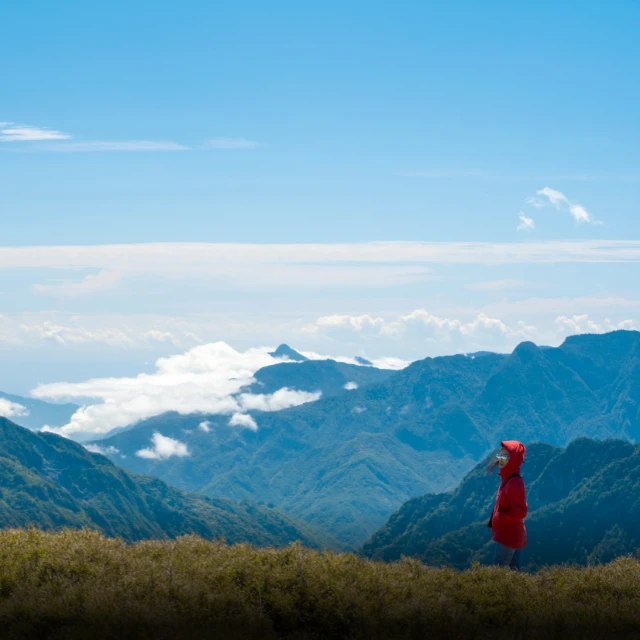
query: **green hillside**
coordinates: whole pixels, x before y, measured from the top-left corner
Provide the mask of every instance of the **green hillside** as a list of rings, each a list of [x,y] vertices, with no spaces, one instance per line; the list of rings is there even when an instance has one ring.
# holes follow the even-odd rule
[[[130,541],[148,538],[162,538],[194,533],[206,538],[223,537],[232,542],[249,542],[259,545],[280,546],[297,539],[312,546],[330,545],[331,541],[323,537],[279,510],[249,503],[241,504],[223,499],[212,499],[176,490],[158,479],[129,472],[116,466],[104,456],[90,453],[79,444],[50,433],[36,434],[0,417],[0,528],[24,526],[30,523],[48,529],[66,526],[94,528],[109,536],[118,536]]]
[[[391,513],[412,497],[449,490],[501,439],[512,438],[563,446],[577,437],[637,439],[640,434],[640,332],[618,331],[603,335],[571,336],[560,348],[543,348],[524,342],[509,355],[487,354],[461,355],[422,359],[384,381],[277,413],[254,413],[258,432],[228,426],[229,416],[184,416],[169,413],[140,423],[136,428],[105,440],[103,444],[120,450],[114,460],[135,471],[155,475],[180,488],[212,496],[272,502],[304,520],[325,528],[345,541],[359,546],[386,522]],[[188,444],[189,457],[151,460],[138,457],[135,452],[148,446],[155,431]],[[203,418],[211,421],[209,434],[196,428]]]
[[[550,564],[568,563],[589,564],[608,561],[617,556],[635,552],[640,546],[640,446],[617,440],[594,441],[584,438],[572,442],[565,450],[545,444],[530,444],[521,472],[527,486],[528,516],[526,520],[529,542],[524,555],[525,563],[530,569]],[[368,557],[386,560],[398,560],[404,555],[417,558],[429,564],[468,568],[475,562],[490,562],[492,557],[491,533],[486,524],[494,502],[499,478],[486,473],[486,463],[481,463],[450,493],[423,496],[406,502],[364,546],[363,553]]]

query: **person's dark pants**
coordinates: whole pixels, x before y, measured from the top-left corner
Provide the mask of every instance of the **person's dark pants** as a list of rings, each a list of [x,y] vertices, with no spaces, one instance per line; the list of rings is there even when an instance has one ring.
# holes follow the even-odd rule
[[[521,563],[522,549],[515,549],[508,547],[496,542],[495,545],[495,559],[494,564],[498,566],[510,567],[513,570],[519,571],[521,568]]]

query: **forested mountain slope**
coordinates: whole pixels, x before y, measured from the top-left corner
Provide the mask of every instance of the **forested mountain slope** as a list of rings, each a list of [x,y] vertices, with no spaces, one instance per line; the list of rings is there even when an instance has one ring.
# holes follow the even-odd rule
[[[212,499],[176,490],[158,479],[129,472],[115,465],[104,456],[90,453],[81,445],[51,433],[36,434],[0,417],[0,528],[22,526],[34,524],[44,528],[73,527],[85,526],[99,530],[110,536],[119,536],[131,541],[147,538],[162,538],[195,533],[207,538],[223,537],[229,542],[248,542],[264,546],[280,546],[298,539],[312,546],[332,545],[332,541],[279,510],[248,503],[239,504],[225,499]]]
[[[521,472],[527,487],[529,514],[526,520],[528,545],[524,553],[524,563],[532,569],[546,564],[568,563],[583,564],[608,561],[616,556],[636,552],[640,547],[640,446],[617,440],[594,441],[582,437],[563,449],[546,444],[530,444]],[[493,551],[490,528],[486,527],[500,480],[496,474],[487,475],[485,460],[466,476],[457,489],[449,493],[423,496],[406,502],[364,546],[363,553],[372,558],[397,561],[403,555],[416,557],[429,564],[454,566],[461,569],[469,567],[474,561],[491,562]]]

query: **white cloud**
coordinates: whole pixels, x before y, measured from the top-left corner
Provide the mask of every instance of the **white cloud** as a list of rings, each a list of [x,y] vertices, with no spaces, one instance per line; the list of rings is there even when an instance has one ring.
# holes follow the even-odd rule
[[[246,414],[238,413],[234,413],[228,423],[232,426],[240,426],[248,428],[255,431],[258,427],[256,422],[250,415]]]
[[[561,333],[568,335],[586,333],[603,333],[615,330],[622,329],[628,330],[635,329],[635,323],[631,320],[624,320],[617,323],[612,323],[608,318],[600,323],[594,321],[589,318],[588,314],[574,315],[570,317],[564,316],[560,316],[556,319],[555,323]]]
[[[500,346],[500,348],[515,346],[519,341],[533,339],[536,334],[536,328],[520,321],[512,325],[481,312],[468,321],[437,316],[424,309],[418,309],[409,314],[390,319],[343,315],[318,318],[311,328],[314,332],[342,342],[355,338],[360,340],[391,343],[408,342],[414,344],[417,350],[424,349],[424,345],[433,345],[453,351],[471,351]]]
[[[196,413],[215,414],[232,414],[254,409],[273,411],[315,400],[319,395],[284,388],[270,395],[254,395],[243,392],[243,388],[255,382],[253,375],[258,369],[284,361],[269,355],[272,347],[249,349],[244,352],[237,351],[225,343],[219,342],[198,346],[182,354],[157,359],[155,372],[130,378],[98,378],[79,383],[61,382],[41,385],[32,392],[35,397],[59,399],[76,398],[96,398],[102,403],[84,406],[75,413],[68,424],[54,430],[59,434],[69,436],[75,433],[105,433],[113,428],[127,425],[169,411],[175,411],[184,415]]]
[[[353,331],[364,334],[377,334],[384,328],[384,320],[381,318],[372,318],[369,314],[358,316],[342,315],[322,316],[315,322],[320,330],[326,329],[329,330],[336,327],[347,327]]]
[[[88,443],[83,445],[85,449],[86,449],[92,453],[95,453],[105,455],[114,455],[119,453],[119,449],[113,446],[103,447],[97,444],[92,443]]]
[[[192,315],[181,317],[129,313],[125,305],[120,313],[88,313],[82,314],[55,311],[25,312],[6,315],[0,319],[0,342],[42,347],[57,345],[69,348],[94,347],[106,345],[125,350],[138,349],[157,354],[161,351],[166,352],[174,347],[184,350],[197,344],[202,344],[218,337],[221,331],[234,325],[232,317],[226,314]],[[269,342],[269,336],[259,339]],[[206,337],[202,338],[197,333],[203,333]]]
[[[257,283],[272,287],[295,283],[316,285],[339,284],[341,278],[348,277],[348,284],[374,283],[378,278],[389,284],[408,279],[423,279],[433,273],[424,264],[480,264],[484,265],[623,262],[640,262],[640,240],[593,240],[571,241],[558,240],[508,243],[468,242],[379,242],[348,244],[266,244],[162,243],[120,245],[16,247],[0,247],[0,268],[98,269],[131,274],[151,274],[189,277],[197,273],[232,285],[249,284],[254,288]]]
[[[535,224],[532,218],[528,217],[522,212],[520,212],[519,217],[520,222],[517,227],[517,231],[531,231],[535,229]]]
[[[377,358],[368,358],[374,368],[399,370],[409,365],[410,361],[395,357],[381,357]],[[312,351],[308,351],[298,350],[299,353],[311,360],[333,360],[340,363],[351,364],[359,366],[364,366],[354,357],[350,357],[331,355],[325,355]],[[306,325],[301,328],[301,334],[316,335],[320,333],[319,328],[314,324]]]
[[[154,432],[152,439],[152,447],[143,449],[136,451],[135,455],[142,458],[151,459],[165,460],[173,456],[182,457],[190,456],[190,452],[185,444],[172,438],[164,436],[158,432]]]
[[[544,202],[538,198],[534,197],[526,197],[525,202],[536,208],[540,208],[544,207]]]
[[[93,141],[57,144],[39,148],[49,151],[62,152],[143,152],[184,151],[189,150],[189,147],[178,143],[165,141],[130,140],[132,141]]]
[[[350,411],[355,414],[360,414],[366,411],[366,408],[358,406],[356,406]]]
[[[348,382],[344,385],[344,389],[349,390],[353,390],[358,389],[358,384],[355,382],[351,381],[349,382]]]
[[[113,346],[125,347],[134,345],[135,341],[123,330],[111,328],[104,328],[88,329],[78,326],[64,326],[51,321],[45,321],[41,323],[20,324],[20,329],[26,334],[45,341],[54,342],[61,345],[66,345],[92,343],[103,343]]]
[[[25,407],[18,403],[12,402],[4,398],[0,398],[0,416],[7,418],[25,416],[29,414],[29,410]]]
[[[149,330],[144,333],[144,338],[151,341],[162,343],[168,342],[172,343],[175,341],[174,337],[171,332],[165,331],[153,330]]]
[[[240,405],[244,411],[255,410],[269,412],[278,411],[290,407],[299,405],[318,400],[322,395],[321,391],[315,392],[298,391],[285,387],[280,389],[272,394],[240,394],[238,398]]]
[[[198,428],[206,433],[210,432],[210,423],[207,421],[202,421],[198,426]]]
[[[258,142],[241,138],[215,138],[206,142],[203,146],[204,149],[237,150],[253,149],[262,145]]]
[[[46,294],[64,297],[76,297],[113,289],[120,279],[120,273],[117,271],[102,270],[96,274],[89,274],[80,281],[76,282],[65,280],[60,283],[44,284],[35,284],[31,286],[31,291],[36,294]]]
[[[570,201],[563,193],[545,186],[543,189],[537,191],[538,195],[546,197],[552,205],[561,211],[567,209],[577,223],[586,223],[599,224],[599,221],[594,218],[582,205]]]
[[[53,130],[38,127],[18,125],[10,123],[0,123],[0,141],[7,142],[24,142],[57,140],[70,139],[69,135]]]
[[[400,370],[405,368],[411,364],[411,361],[395,357],[382,357],[378,358],[369,358],[375,368],[383,369],[396,370]]]
[[[491,306],[502,309],[512,318],[506,319],[484,312],[462,318],[440,316],[421,308],[405,315],[374,318],[375,323],[367,322],[367,326],[376,328],[366,334],[358,329],[361,323],[349,320],[343,315],[338,316],[335,322],[318,321],[314,324],[318,336],[329,342],[352,345],[356,349],[364,343],[370,348],[399,349],[395,345],[411,345],[416,358],[482,351],[510,352],[519,342],[530,341],[551,346],[560,344],[567,335],[589,332],[601,333],[619,329],[635,329],[636,323],[630,319],[612,321],[608,319],[594,319],[583,313],[558,315],[557,310],[563,307],[585,309],[601,307],[609,312],[614,309],[640,308],[637,301],[633,307],[617,299],[602,300],[585,298],[571,300],[534,298],[528,301]],[[544,323],[533,324],[517,318],[532,311],[543,312]]]

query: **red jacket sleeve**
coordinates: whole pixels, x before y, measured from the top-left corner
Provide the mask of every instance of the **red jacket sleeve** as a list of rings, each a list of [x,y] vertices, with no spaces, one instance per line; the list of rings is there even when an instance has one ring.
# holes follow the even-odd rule
[[[509,507],[505,506],[498,509],[500,515],[500,519],[506,522],[515,522],[524,520],[528,511],[528,506],[526,500],[526,492],[524,483],[522,478],[516,477],[509,481],[506,487],[507,500]]]

